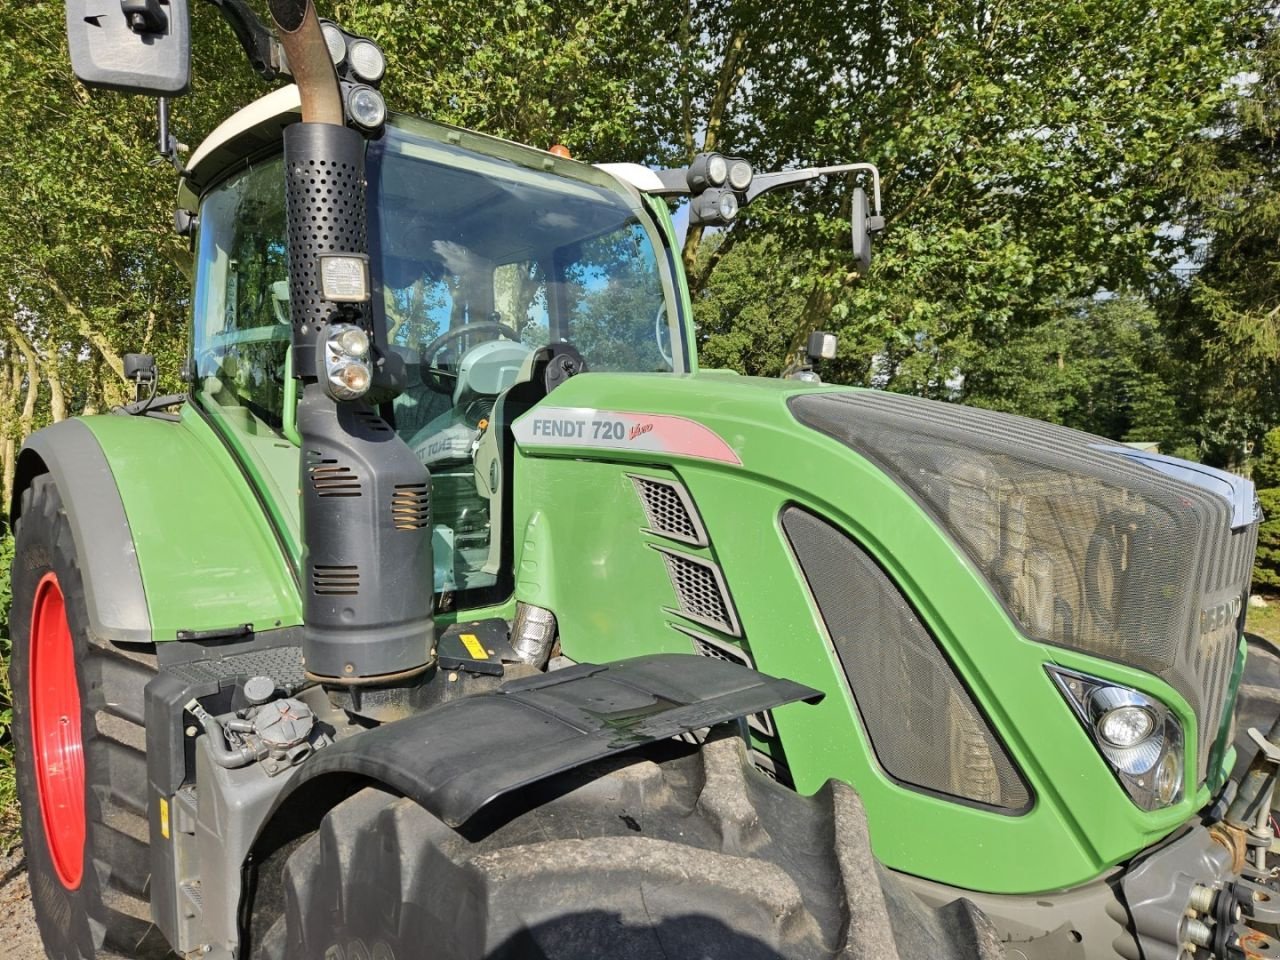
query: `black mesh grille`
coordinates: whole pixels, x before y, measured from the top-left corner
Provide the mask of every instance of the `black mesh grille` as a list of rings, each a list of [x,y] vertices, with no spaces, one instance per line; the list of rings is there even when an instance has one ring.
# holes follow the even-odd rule
[[[1237,607],[1247,586],[1256,526],[1232,534],[1230,505],[1222,498],[1115,453],[1115,443],[1064,428],[1004,414],[871,391],[793,397],[790,408],[801,422],[842,441],[876,463],[909,490],[963,549],[1028,636],[1130,664],[1161,676],[1185,697],[1200,719],[1199,778],[1206,772],[1207,749],[1217,732],[1227,680],[1236,650],[1236,626],[1229,623],[1201,632],[1201,611],[1225,603]]]
[[[783,511],[782,522],[844,670],[868,736],[881,766],[894,778],[906,784],[988,806],[1019,812],[1029,806],[1030,791],[938,646],[888,577],[862,549],[839,530],[797,507]]]
[[[678,601],[680,613],[690,619],[713,627],[727,634],[736,636],[740,634],[739,623],[718,567],[708,561],[671,550],[661,549]]]
[[[696,546],[704,547],[708,543],[704,527],[685,489],[679,483],[646,476],[632,475],[631,479],[644,507],[651,532]]]

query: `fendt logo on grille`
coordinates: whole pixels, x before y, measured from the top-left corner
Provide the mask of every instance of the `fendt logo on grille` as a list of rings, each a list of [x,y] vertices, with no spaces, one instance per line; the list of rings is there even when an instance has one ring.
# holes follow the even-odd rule
[[[1200,632],[1202,639],[1209,635],[1234,626],[1238,619],[1242,606],[1242,599],[1239,595],[1225,601],[1201,609]]]

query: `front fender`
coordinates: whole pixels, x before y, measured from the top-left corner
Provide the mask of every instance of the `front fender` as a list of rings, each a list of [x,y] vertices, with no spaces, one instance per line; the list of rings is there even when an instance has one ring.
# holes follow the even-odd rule
[[[24,445],[17,466],[11,516],[17,522],[23,490],[41,473],[51,474],[62,495],[84,576],[90,628],[103,641],[134,643],[257,631],[301,624],[300,598],[294,572],[248,480],[210,425],[188,406],[177,423],[144,417],[104,415],[65,421],[34,433]]]

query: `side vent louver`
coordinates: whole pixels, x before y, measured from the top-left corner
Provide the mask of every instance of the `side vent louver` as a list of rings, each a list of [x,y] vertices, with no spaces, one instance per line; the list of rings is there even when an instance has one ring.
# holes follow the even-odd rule
[[[416,530],[428,526],[430,522],[430,495],[428,483],[396,484],[391,505],[393,523],[396,529],[405,530]]]
[[[388,434],[394,432],[393,428],[374,411],[364,410],[359,410],[354,414],[365,430],[374,434]]]
[[[754,659],[744,650],[730,643],[684,627],[675,626],[675,629],[689,637],[692,641],[696,652],[700,655],[740,665],[755,670]],[[751,715],[747,717],[748,725],[764,736],[772,738],[776,734],[771,715],[767,712]]]
[[[629,475],[644,508],[649,524],[649,532],[698,547],[705,547],[709,544],[706,531],[688,492],[681,483],[648,476]]]
[[[319,497],[359,497],[363,491],[360,478],[350,467],[338,464],[337,459],[324,457],[317,451],[309,451],[307,457],[308,469],[313,487]]]
[[[351,596],[358,595],[360,581],[359,568],[355,565],[316,565],[312,572],[312,582],[314,593],[318,595],[342,595]]]
[[[734,637],[742,635],[739,622],[720,569],[716,564],[698,557],[659,547],[659,552],[663,555],[679,604],[678,614]]]

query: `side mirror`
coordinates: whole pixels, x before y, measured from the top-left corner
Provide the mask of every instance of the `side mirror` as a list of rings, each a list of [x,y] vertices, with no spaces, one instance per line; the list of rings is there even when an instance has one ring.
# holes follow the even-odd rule
[[[865,274],[869,268],[872,260],[872,235],[884,228],[884,218],[880,216],[871,216],[867,196],[862,187],[856,187],[853,191],[851,202],[851,224],[852,246],[854,258],[860,269],[861,273]]]
[[[186,0],[66,0],[66,21],[72,67],[76,76],[88,86],[160,97],[178,96],[188,91],[190,79],[190,27]]]

